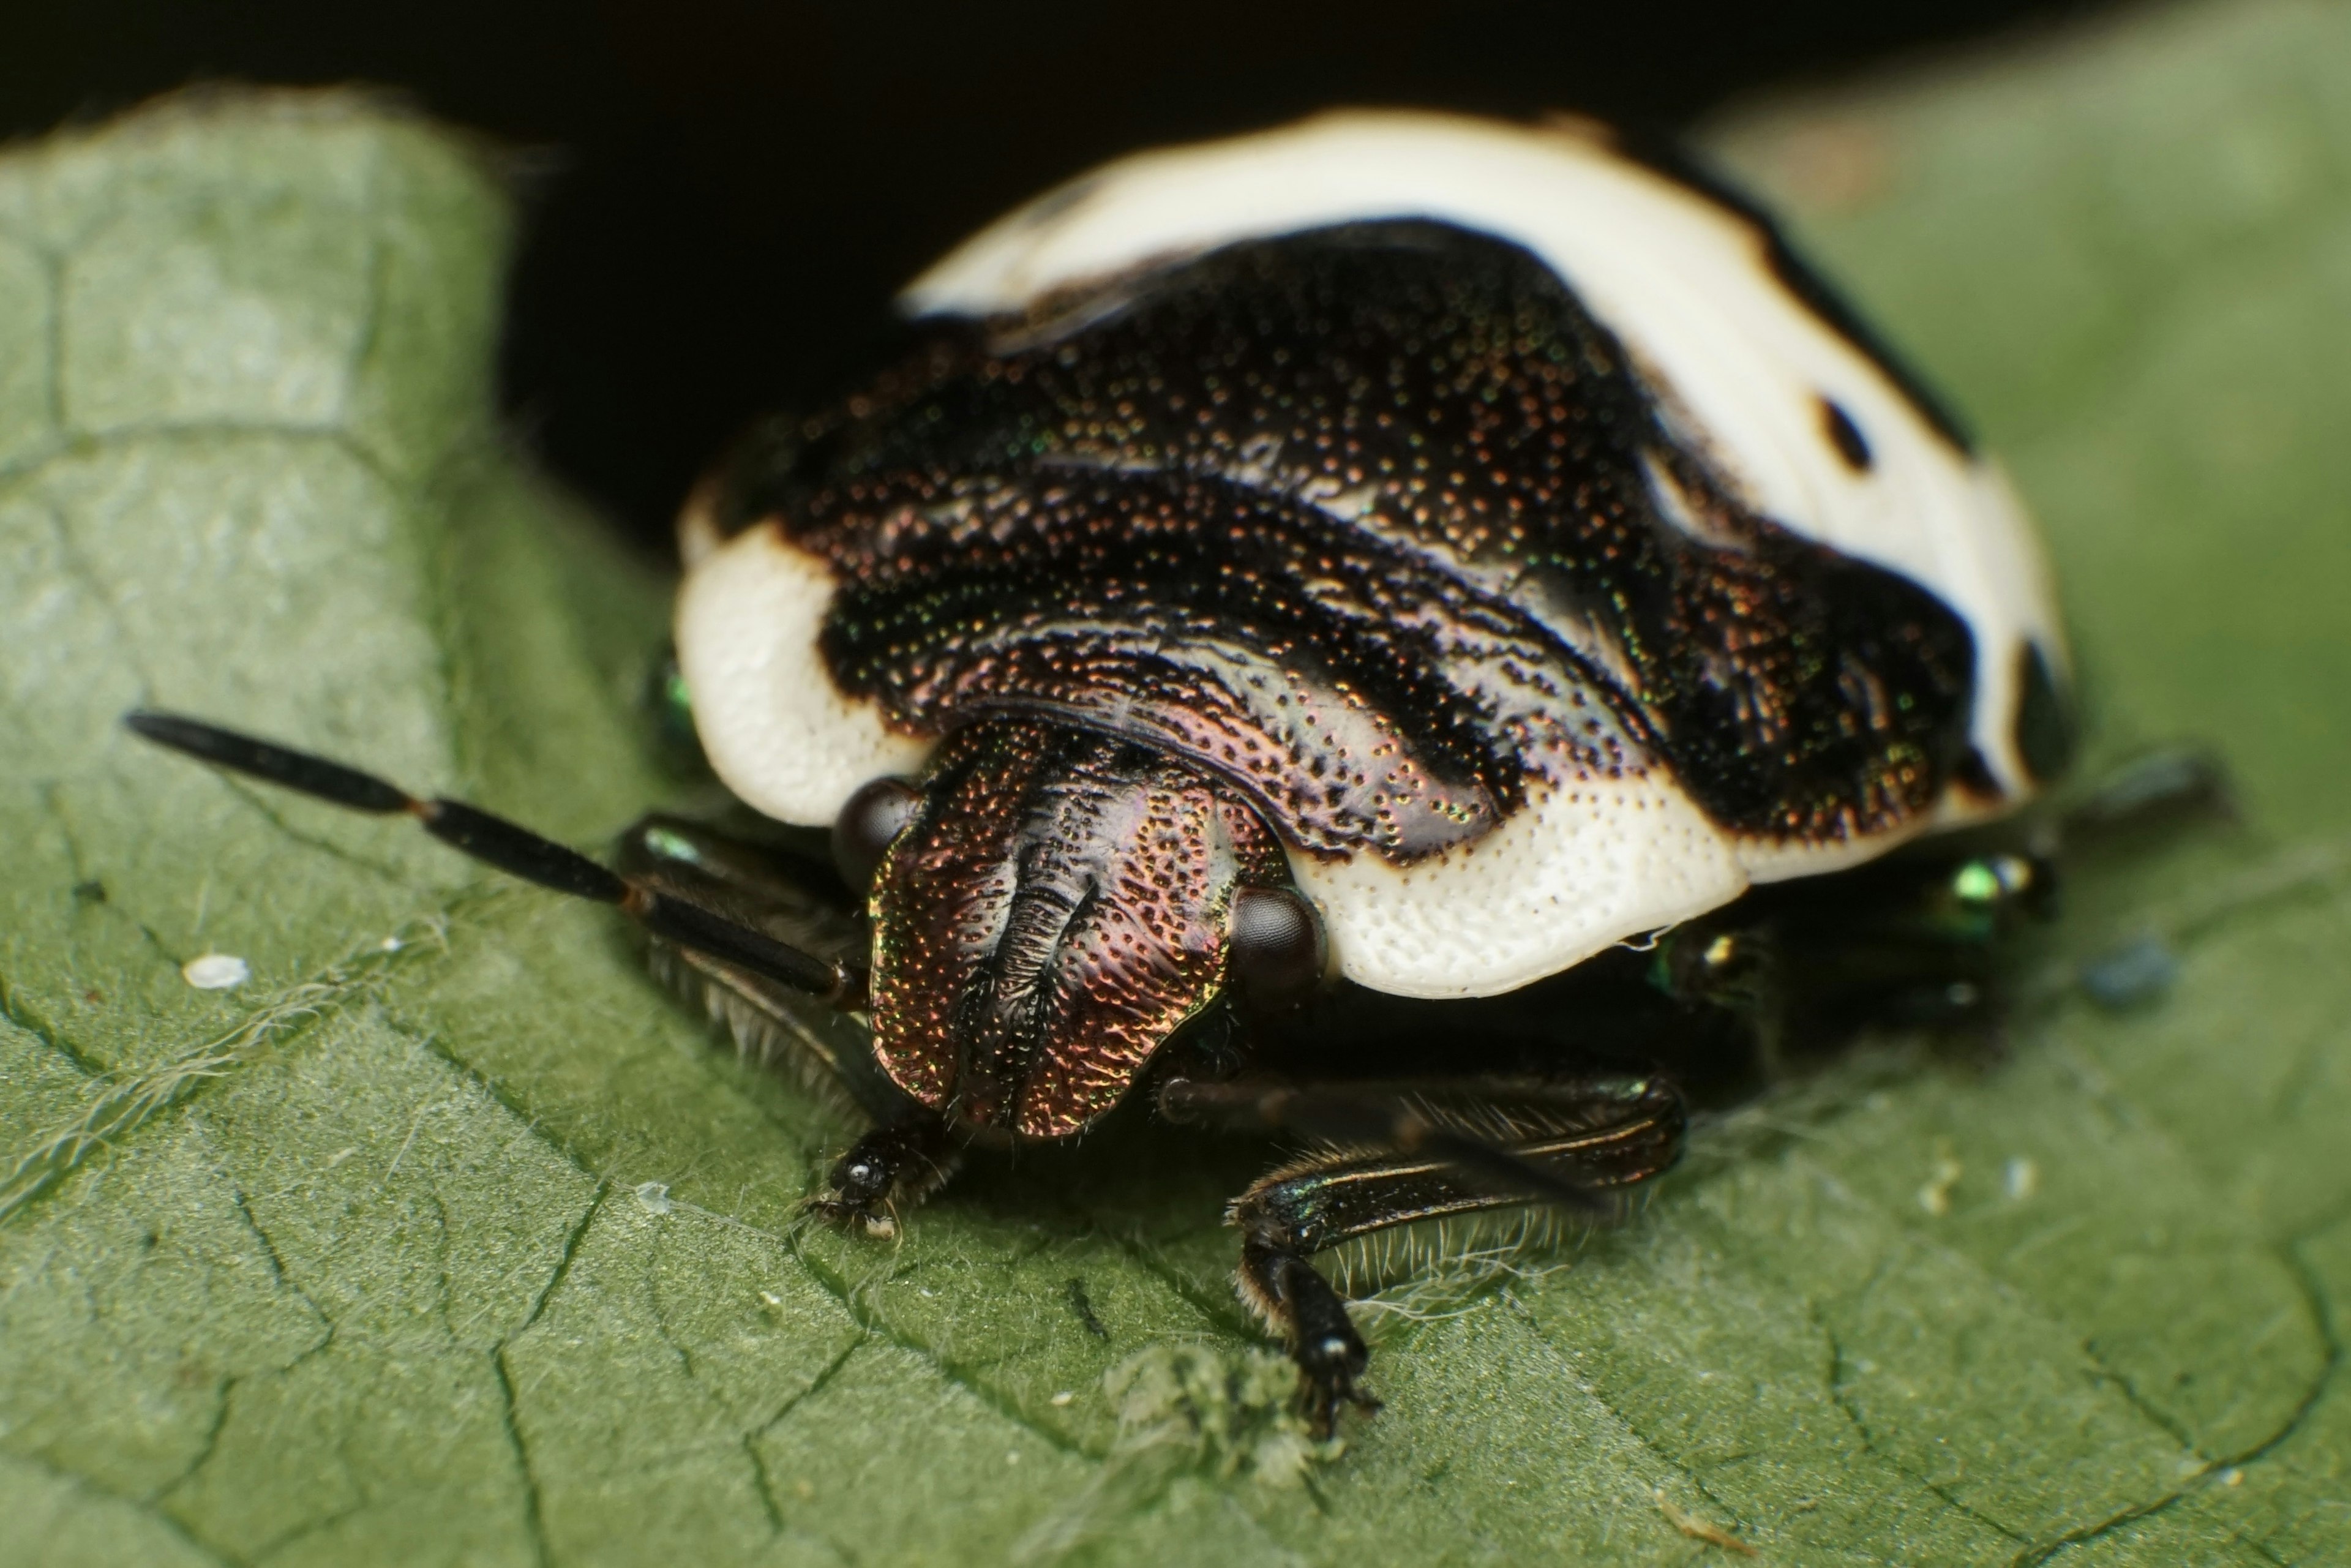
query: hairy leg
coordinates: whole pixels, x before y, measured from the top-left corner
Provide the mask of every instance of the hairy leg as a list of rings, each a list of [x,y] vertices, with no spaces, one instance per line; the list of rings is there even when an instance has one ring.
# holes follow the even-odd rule
[[[1681,1100],[1671,1085],[1658,1079],[1474,1080],[1296,1087],[1240,1083],[1210,1084],[1178,1079],[1164,1086],[1159,1107],[1173,1120],[1292,1132],[1322,1145],[1316,1152],[1270,1173],[1233,1201],[1228,1219],[1244,1233],[1238,1284],[1242,1299],[1288,1345],[1301,1372],[1301,1396],[1317,1430],[1328,1431],[1345,1405],[1377,1408],[1360,1383],[1368,1353],[1339,1295],[1310,1262],[1311,1255],[1361,1235],[1424,1219],[1533,1203],[1553,1203],[1601,1218],[1615,1215],[1627,1190],[1664,1172],[1678,1156],[1685,1124]]]
[[[831,1166],[825,1192],[808,1200],[806,1209],[850,1230],[881,1239],[896,1234],[896,1211],[931,1195],[950,1176],[959,1153],[941,1123],[898,1090],[874,1061],[864,1024],[835,1009],[813,1008],[804,998],[760,977],[656,941],[649,944],[655,971],[725,1019],[746,1051],[791,1066],[805,1084],[875,1124]],[[870,942],[864,922],[820,850],[757,842],[681,819],[653,815],[639,821],[623,837],[620,859],[632,873],[820,956],[862,961]]]

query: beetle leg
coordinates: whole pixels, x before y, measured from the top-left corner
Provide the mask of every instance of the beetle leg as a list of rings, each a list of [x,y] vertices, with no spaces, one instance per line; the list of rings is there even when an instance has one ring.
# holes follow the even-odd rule
[[[960,1152],[943,1123],[895,1087],[875,1061],[864,1024],[753,974],[657,942],[653,944],[656,972],[724,1018],[746,1051],[787,1061],[810,1088],[847,1098],[848,1107],[875,1123],[831,1166],[825,1191],[804,1203],[804,1211],[875,1239],[895,1235],[897,1209],[925,1198],[949,1178]],[[622,868],[822,956],[861,959],[871,943],[866,926],[830,864],[812,847],[798,852],[734,837],[705,825],[659,814],[643,819],[622,836]]]
[[[1770,887],[1729,908],[1687,923],[1659,938],[1651,969],[1652,983],[1677,1000],[1724,1009],[1745,1021],[1756,1043],[1759,1065],[1767,1082],[1783,1076],[1799,1057],[1816,1053],[1866,1029],[1924,1029],[1947,1040],[1996,1049],[2004,1011],[2002,945],[2021,925],[2048,916],[2057,897],[2053,860],[2025,848],[1986,847],[1975,852],[1914,852],[1813,883],[1802,881]]]
[[[1678,1157],[1685,1126],[1681,1099],[1671,1084],[1654,1079],[1429,1081],[1322,1087],[1176,1081],[1163,1087],[1158,1104],[1172,1119],[1301,1133],[1323,1147],[1270,1173],[1234,1201],[1227,1218],[1244,1233],[1238,1288],[1244,1301],[1286,1342],[1301,1370],[1302,1399],[1316,1430],[1327,1432],[1345,1404],[1377,1408],[1359,1382],[1368,1354],[1336,1292],[1309,1261],[1311,1255],[1364,1234],[1416,1221],[1535,1202],[1557,1203],[1597,1218],[1615,1215],[1627,1190],[1661,1174]]]
[[[664,815],[650,815],[622,835],[618,858],[622,871],[672,896],[711,910],[825,958],[862,964],[871,943],[864,924],[826,861],[727,834],[706,825]],[[656,976],[725,1022],[744,1051],[765,1061],[781,1061],[806,1087],[834,1103],[835,1108],[885,1126],[909,1118],[917,1108],[882,1071],[872,1055],[869,1032],[859,1019],[761,975],[657,938],[646,944]]]
[[[2196,818],[2231,820],[2237,815],[2234,795],[2226,768],[2215,756],[2199,749],[2175,747],[2147,753],[2112,769],[2065,810],[2061,820],[2061,832],[2067,846],[2127,838]]]
[[[1777,929],[1768,918],[1739,920],[1732,915],[1693,921],[1663,935],[1656,944],[1650,972],[1651,984],[1679,1001],[1722,1009],[1743,1019],[1752,1040],[1756,1063],[1767,1082],[1783,1074],[1790,998],[1787,969]]]
[[[958,1153],[943,1123],[934,1116],[919,1115],[872,1129],[858,1140],[831,1168],[828,1193],[807,1200],[803,1210],[876,1239],[889,1239],[896,1234],[898,1205],[916,1203],[935,1191],[952,1175]]]
[[[1237,1284],[1241,1298],[1269,1328],[1282,1336],[1301,1374],[1300,1399],[1312,1432],[1325,1437],[1332,1432],[1342,1408],[1351,1403],[1371,1415],[1382,1403],[1358,1382],[1368,1362],[1368,1351],[1339,1295],[1307,1259],[1310,1248],[1287,1235],[1279,1221],[1261,1222],[1248,1220]]]

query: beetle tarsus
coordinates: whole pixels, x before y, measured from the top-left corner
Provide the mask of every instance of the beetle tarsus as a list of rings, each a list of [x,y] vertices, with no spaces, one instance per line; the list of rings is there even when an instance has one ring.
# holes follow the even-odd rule
[[[952,1150],[943,1125],[931,1121],[911,1121],[877,1127],[858,1139],[830,1170],[826,1192],[806,1200],[802,1209],[845,1229],[876,1239],[893,1239],[897,1231],[895,1210],[898,1205],[918,1201],[943,1184],[953,1168]]]
[[[1273,1241],[1254,1238],[1244,1245],[1240,1278],[1243,1292],[1262,1314],[1281,1329],[1301,1375],[1300,1401],[1311,1430],[1320,1437],[1332,1435],[1342,1410],[1352,1404],[1368,1415],[1378,1412],[1381,1403],[1359,1384],[1368,1362],[1368,1350],[1336,1291],[1300,1252]]]

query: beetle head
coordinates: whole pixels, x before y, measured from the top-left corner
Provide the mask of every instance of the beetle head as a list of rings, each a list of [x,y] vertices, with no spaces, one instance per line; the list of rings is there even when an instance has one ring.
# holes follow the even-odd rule
[[[1318,920],[1293,889],[1280,845],[1254,810],[1221,784],[1134,743],[1047,724],[1006,718],[952,735],[921,786],[866,792],[844,814],[841,837],[888,836],[872,881],[873,1045],[879,1062],[902,1089],[969,1131],[1049,1139],[1076,1133],[1120,1101],[1161,1044],[1238,982],[1255,996],[1305,989],[1320,978],[1323,957]],[[853,841],[843,857],[856,870]]]

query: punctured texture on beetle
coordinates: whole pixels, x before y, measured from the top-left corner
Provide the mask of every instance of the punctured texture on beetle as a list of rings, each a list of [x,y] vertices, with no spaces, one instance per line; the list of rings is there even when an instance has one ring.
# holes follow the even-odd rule
[[[1239,886],[1286,886],[1289,873],[1279,842],[1247,802],[1210,778],[1119,738],[1018,720],[997,720],[957,732],[943,746],[922,810],[887,851],[873,894],[875,1052],[887,1073],[918,1101],[966,1121],[1044,1139],[1068,1134],[1117,1103],[1152,1053],[1227,985],[1228,906]]]
[[[1241,244],[1143,277],[1046,300],[1023,319],[939,326],[929,342],[832,414],[801,426],[731,502],[736,527],[766,520],[824,561],[841,585],[820,641],[834,682],[913,732],[932,733],[992,706],[1054,712],[1150,741],[1246,789],[1299,848],[1407,862],[1480,836],[1521,802],[1533,776],[1562,788],[1665,766],[1715,821],[1741,835],[1808,842],[1877,833],[1924,812],[1968,766],[1973,642],[1953,610],[1907,579],[1806,538],[1752,510],[1558,276],[1516,245],[1427,222],[1380,221]]]

